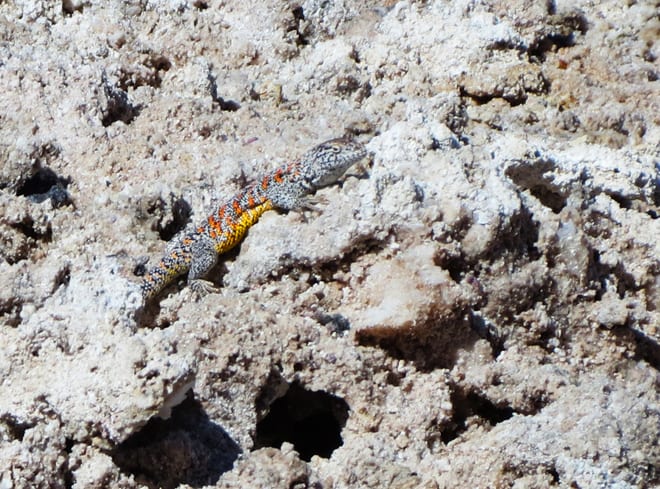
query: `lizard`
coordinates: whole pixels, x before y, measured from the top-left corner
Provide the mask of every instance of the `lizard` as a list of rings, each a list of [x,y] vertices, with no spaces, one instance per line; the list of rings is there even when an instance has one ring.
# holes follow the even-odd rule
[[[220,255],[228,251],[239,243],[253,224],[267,211],[272,209],[284,211],[313,208],[317,202],[312,197],[316,190],[334,183],[353,165],[365,157],[367,153],[364,145],[346,137],[326,141],[314,147],[292,162],[279,167],[244,188],[209,215],[201,224],[176,238],[158,264],[145,273],[141,285],[141,293],[144,302],[150,301],[179,276],[188,273],[187,285],[200,296],[217,291],[213,284],[205,278],[218,261]]]

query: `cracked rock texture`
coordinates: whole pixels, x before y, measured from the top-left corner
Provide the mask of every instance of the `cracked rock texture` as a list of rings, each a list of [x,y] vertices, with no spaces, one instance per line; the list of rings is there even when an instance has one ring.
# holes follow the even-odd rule
[[[660,486],[660,64],[660,23],[657,1],[603,2],[285,1],[9,0],[0,6],[0,488],[407,488],[650,488]],[[221,290],[198,300],[179,280],[148,307],[140,308],[139,276],[163,254],[167,242],[253,179],[326,139],[346,134],[365,142],[371,156],[338,184],[320,191],[320,212],[267,213],[209,277]]]

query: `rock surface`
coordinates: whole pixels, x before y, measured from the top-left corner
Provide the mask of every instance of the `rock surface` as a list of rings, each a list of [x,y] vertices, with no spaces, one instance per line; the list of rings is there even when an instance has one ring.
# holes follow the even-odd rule
[[[660,486],[660,106],[657,2],[486,2],[164,1],[16,0],[0,4],[0,488],[134,488],[143,487],[394,488],[513,487],[647,488]],[[139,308],[138,277],[163,251],[168,240],[253,179],[323,140],[345,134],[364,141],[370,152],[367,171],[351,171],[341,184],[319,191],[325,202],[320,213],[266,213],[237,250],[225,256],[211,277],[221,290],[198,301],[182,281],[169,288],[154,307]]]

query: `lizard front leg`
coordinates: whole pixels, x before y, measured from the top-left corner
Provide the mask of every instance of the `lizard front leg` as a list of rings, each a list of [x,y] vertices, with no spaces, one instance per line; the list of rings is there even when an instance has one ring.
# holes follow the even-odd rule
[[[205,236],[199,236],[197,240],[191,245],[191,253],[192,257],[187,281],[189,286],[200,298],[210,293],[219,291],[210,281],[204,279],[217,263],[218,259],[218,254],[216,250],[212,239]]]

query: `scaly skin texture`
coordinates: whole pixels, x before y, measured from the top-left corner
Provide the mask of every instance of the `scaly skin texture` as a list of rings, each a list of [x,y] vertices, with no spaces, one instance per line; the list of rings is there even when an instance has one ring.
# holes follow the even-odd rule
[[[219,256],[238,244],[252,225],[256,223],[262,214],[270,209],[289,210],[309,207],[311,195],[318,189],[336,182],[348,168],[366,156],[366,149],[361,143],[345,138],[340,138],[327,141],[315,147],[294,162],[283,166],[248,186],[206,218],[204,222],[192,231],[185,234],[168,247],[168,251],[158,264],[145,275],[141,285],[142,295],[145,302],[153,298],[177,277],[188,272],[188,284],[192,289],[201,294],[213,291],[211,283],[203,279],[216,264]]]

